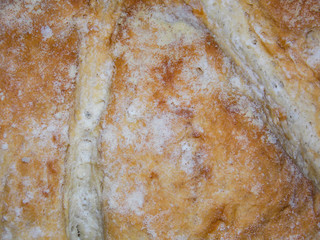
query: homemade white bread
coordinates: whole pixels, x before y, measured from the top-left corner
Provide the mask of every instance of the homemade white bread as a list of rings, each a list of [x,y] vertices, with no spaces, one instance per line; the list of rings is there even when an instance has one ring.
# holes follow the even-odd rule
[[[0,239],[316,239],[320,238],[319,149],[319,5],[317,1],[237,1],[127,0],[53,1],[3,1],[0,6]]]

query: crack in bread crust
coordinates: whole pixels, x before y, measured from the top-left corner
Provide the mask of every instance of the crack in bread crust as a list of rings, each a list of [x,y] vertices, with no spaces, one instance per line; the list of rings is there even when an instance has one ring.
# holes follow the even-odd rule
[[[97,145],[100,116],[108,101],[110,83],[113,70],[113,63],[111,58],[108,44],[118,12],[121,1],[109,1],[107,4],[102,1],[89,1],[90,8],[86,19],[89,28],[88,31],[83,33],[80,51],[80,61],[78,73],[78,80],[76,86],[76,101],[73,120],[70,129],[70,144],[68,156],[66,163],[67,174],[64,199],[66,211],[66,219],[67,231],[69,239],[79,239],[83,240],[88,239],[104,239],[104,234],[101,210],[102,173],[98,165],[99,155]]]

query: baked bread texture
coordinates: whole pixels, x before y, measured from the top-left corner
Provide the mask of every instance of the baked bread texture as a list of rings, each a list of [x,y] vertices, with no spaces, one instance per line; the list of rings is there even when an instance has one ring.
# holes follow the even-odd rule
[[[64,162],[69,142],[68,132],[70,115],[72,115],[74,100],[75,76],[78,63],[78,50],[79,40],[77,31],[71,23],[72,16],[77,10],[77,4],[49,1],[45,3],[30,1],[1,1],[0,6],[0,89],[1,94],[0,113],[0,214],[1,218],[0,229],[0,239],[66,239],[65,222],[62,202],[63,196],[63,187],[65,167]]]
[[[319,138],[320,14],[318,1],[308,0],[299,1],[193,0],[133,0],[3,1],[0,5],[0,239],[235,239],[320,239],[320,143]]]
[[[320,148],[319,95],[320,61],[319,57],[320,23],[319,1],[315,0],[297,1],[280,1],[276,0],[260,1],[205,1],[187,1],[194,9],[195,14],[201,18],[209,29],[215,34],[215,38],[224,51],[231,57],[247,76],[248,84],[240,85],[239,90],[243,92],[248,92],[247,85],[249,84],[252,90],[249,95],[262,103],[269,124],[286,150],[303,172],[307,176],[320,188]]]

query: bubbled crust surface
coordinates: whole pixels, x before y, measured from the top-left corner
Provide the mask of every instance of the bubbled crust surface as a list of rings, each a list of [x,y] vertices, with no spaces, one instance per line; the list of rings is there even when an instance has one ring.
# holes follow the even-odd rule
[[[0,239],[66,239],[62,206],[62,188],[64,173],[64,160],[68,144],[68,121],[73,103],[73,94],[78,54],[78,35],[71,18],[79,9],[80,3],[48,1],[44,3],[28,1],[5,1],[0,4],[0,130],[0,193]]]
[[[250,238],[263,239],[277,239],[293,237],[304,239],[316,238],[316,234],[319,230],[319,194],[312,185],[298,170],[261,121],[258,106],[250,104],[250,99],[237,95],[228,83],[238,76],[233,65],[225,56],[209,33],[192,14],[190,9],[178,1],[163,2],[127,1],[121,19],[112,39],[115,59],[115,70],[110,95],[110,101],[102,121],[101,144],[100,148],[102,159],[101,165],[105,173],[103,189],[106,239],[246,239]]]

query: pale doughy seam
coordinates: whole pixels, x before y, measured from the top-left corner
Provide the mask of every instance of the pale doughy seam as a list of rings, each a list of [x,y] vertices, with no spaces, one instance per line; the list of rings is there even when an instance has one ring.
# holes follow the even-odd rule
[[[66,177],[64,193],[64,200],[66,223],[66,229],[68,238],[73,240],[86,239],[90,240],[99,239],[104,239],[103,217],[101,209],[102,173],[97,166],[99,157],[97,146],[97,141],[99,134],[99,125],[100,117],[107,104],[109,96],[109,88],[113,71],[113,62],[110,54],[108,41],[113,31],[115,21],[119,13],[120,1],[90,1],[90,7],[96,17],[88,16],[89,20],[85,24],[92,24],[84,32],[82,36],[82,42],[80,48],[80,59],[76,89],[76,97],[74,115],[70,127],[70,144],[68,154],[66,161]]]

